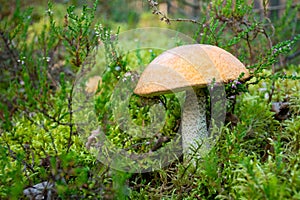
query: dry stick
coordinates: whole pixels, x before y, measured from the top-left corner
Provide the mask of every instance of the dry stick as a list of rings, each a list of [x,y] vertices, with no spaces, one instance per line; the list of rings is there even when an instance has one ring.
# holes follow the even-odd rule
[[[212,35],[215,40],[216,44],[217,42],[217,41],[216,37],[214,33],[207,24],[203,24],[200,22],[196,20],[192,19],[180,18],[174,19],[167,17],[167,15],[160,11],[157,6],[159,5],[158,3],[152,0],[148,0],[148,2],[150,6],[153,10],[153,14],[159,15],[161,16],[160,20],[163,21],[164,21],[168,24],[171,24],[171,22],[187,22],[196,24],[201,25],[205,28],[209,29],[208,30]]]
[[[201,23],[196,20],[190,19],[186,19],[180,18],[176,19],[172,19],[166,16],[166,14],[165,14],[159,10],[157,6],[159,5],[156,1],[152,0],[148,0],[148,2],[150,6],[153,10],[153,14],[160,15],[161,17],[161,21],[165,21],[168,24],[170,24],[171,21],[185,22],[189,22],[201,25]]]

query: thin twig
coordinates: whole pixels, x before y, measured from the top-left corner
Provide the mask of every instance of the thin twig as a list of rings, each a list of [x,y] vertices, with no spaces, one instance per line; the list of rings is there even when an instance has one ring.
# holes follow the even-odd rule
[[[69,134],[68,143],[67,151],[68,153],[72,144],[73,129],[74,123],[72,123],[73,119],[73,92],[75,85],[76,81],[73,82],[69,95],[68,102],[69,121],[69,126],[70,130]]]
[[[9,156],[15,160],[19,160],[17,156],[15,156],[16,154],[12,149],[11,151],[10,145],[6,142],[5,142],[7,146],[9,154]],[[31,170],[33,174],[36,172],[28,163],[23,160],[21,160],[22,164],[24,165]]]
[[[171,22],[186,22],[201,25],[199,26],[203,26],[203,28],[207,28],[207,29],[210,33],[214,39],[217,46],[218,44],[218,42],[215,34],[211,29],[209,25],[205,24],[202,23],[196,20],[187,18],[178,18],[174,19],[169,17],[164,13],[159,10],[158,7],[159,4],[155,1],[153,0],[147,0],[149,4],[153,11],[152,12],[152,13],[160,16],[161,17],[160,20],[166,22],[167,24],[171,24]]]
[[[160,19],[161,21],[165,21],[168,25],[169,23],[170,25],[171,21],[180,22],[188,22],[197,24],[201,25],[201,23],[199,21],[191,19],[180,18],[174,19],[170,18],[164,13],[159,10],[158,5],[159,5],[158,2],[157,2],[153,0],[147,0],[149,5],[152,8],[153,12],[152,13],[160,16],[161,17]]]
[[[36,121],[31,118],[28,110],[24,110],[25,113],[26,111],[26,116],[25,114],[26,119],[30,121],[30,122],[38,127],[40,127],[40,126],[44,129],[46,133],[50,133],[49,134],[51,141],[53,147],[56,154],[57,155],[58,153],[54,140],[53,136],[51,132],[49,130],[44,124],[45,123],[40,124],[36,122]],[[44,149],[42,149],[44,152],[45,153]],[[49,116],[46,112],[45,113]],[[42,114],[46,115],[43,113],[42,113]]]
[[[0,36],[2,39],[4,43],[6,48],[10,55],[14,63],[14,67],[16,72],[17,70],[17,62],[18,64],[17,59],[18,61],[17,56],[14,52],[13,49],[16,49],[9,39],[5,36],[4,31],[0,30]]]
[[[68,122],[66,123],[60,121],[54,117],[48,114],[47,112],[48,111],[44,109],[46,108],[42,109],[37,108],[37,110],[43,114],[43,115],[49,119],[54,123],[57,123],[57,125],[68,126],[69,126],[73,123]]]

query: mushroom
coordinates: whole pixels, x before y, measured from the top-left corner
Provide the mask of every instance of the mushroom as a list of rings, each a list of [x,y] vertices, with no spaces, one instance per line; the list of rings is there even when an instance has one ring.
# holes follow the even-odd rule
[[[182,110],[181,127],[182,143],[183,153],[191,153],[190,149],[191,145],[198,149],[200,141],[204,142],[209,136],[206,122],[206,98],[205,89],[209,84],[216,83],[226,83],[239,78],[241,82],[249,77],[249,73],[245,67],[238,59],[228,52],[218,47],[204,44],[194,44],[190,45],[185,45],[173,48],[164,52],[154,59],[146,68],[142,74],[134,91],[135,94],[142,96],[153,96],[175,92],[186,91],[185,103]],[[242,77],[239,76],[243,73]]]

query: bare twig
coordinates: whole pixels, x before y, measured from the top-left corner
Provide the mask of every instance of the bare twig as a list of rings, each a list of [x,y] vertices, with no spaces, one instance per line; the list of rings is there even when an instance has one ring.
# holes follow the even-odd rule
[[[160,16],[161,17],[160,20],[166,22],[167,24],[171,24],[171,22],[186,22],[201,25],[199,26],[203,26],[203,28],[207,28],[207,29],[210,33],[214,39],[217,46],[218,42],[215,33],[212,31],[209,24],[204,24],[197,20],[186,18],[178,18],[174,19],[169,17],[164,13],[159,10],[158,7],[159,4],[156,1],[152,0],[147,0],[149,4],[149,5],[152,9],[153,10],[152,13]]]
[[[6,145],[8,149],[9,155],[9,156],[15,160],[19,160],[19,159],[16,155],[15,157],[16,153],[12,150],[11,150],[10,146],[6,141]],[[21,160],[22,164],[26,166],[33,174],[36,172],[31,166],[32,165],[29,165],[26,161],[22,160]]]
[[[59,121],[61,120],[56,119],[56,117],[49,115],[47,110],[44,108],[45,109],[41,109],[37,108],[38,111],[40,112],[46,117],[52,121],[53,122],[58,124],[56,125],[69,126],[73,123],[68,122],[66,123]]]
[[[298,56],[300,56],[300,50],[296,52],[289,56],[287,56],[285,60],[291,60],[297,57]]]
[[[186,19],[180,18],[174,19],[170,18],[164,13],[159,10],[158,5],[159,5],[158,2],[157,2],[153,0],[147,0],[149,5],[152,9],[153,10],[152,13],[160,16],[161,17],[160,19],[161,21],[165,21],[168,25],[169,23],[170,25],[171,21],[182,22],[188,22],[197,24],[201,25],[201,23],[199,21],[191,19]]]

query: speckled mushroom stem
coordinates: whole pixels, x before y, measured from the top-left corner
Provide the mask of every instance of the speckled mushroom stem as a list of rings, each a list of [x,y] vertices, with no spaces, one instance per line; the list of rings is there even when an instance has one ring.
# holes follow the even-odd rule
[[[205,88],[193,90],[186,90],[186,97],[183,109],[182,116],[182,123],[181,127],[182,137],[182,145],[184,154],[188,153],[192,153],[190,147],[192,146],[198,148],[198,144],[202,144],[203,140],[205,140],[208,136],[207,126],[206,121],[206,99]]]

